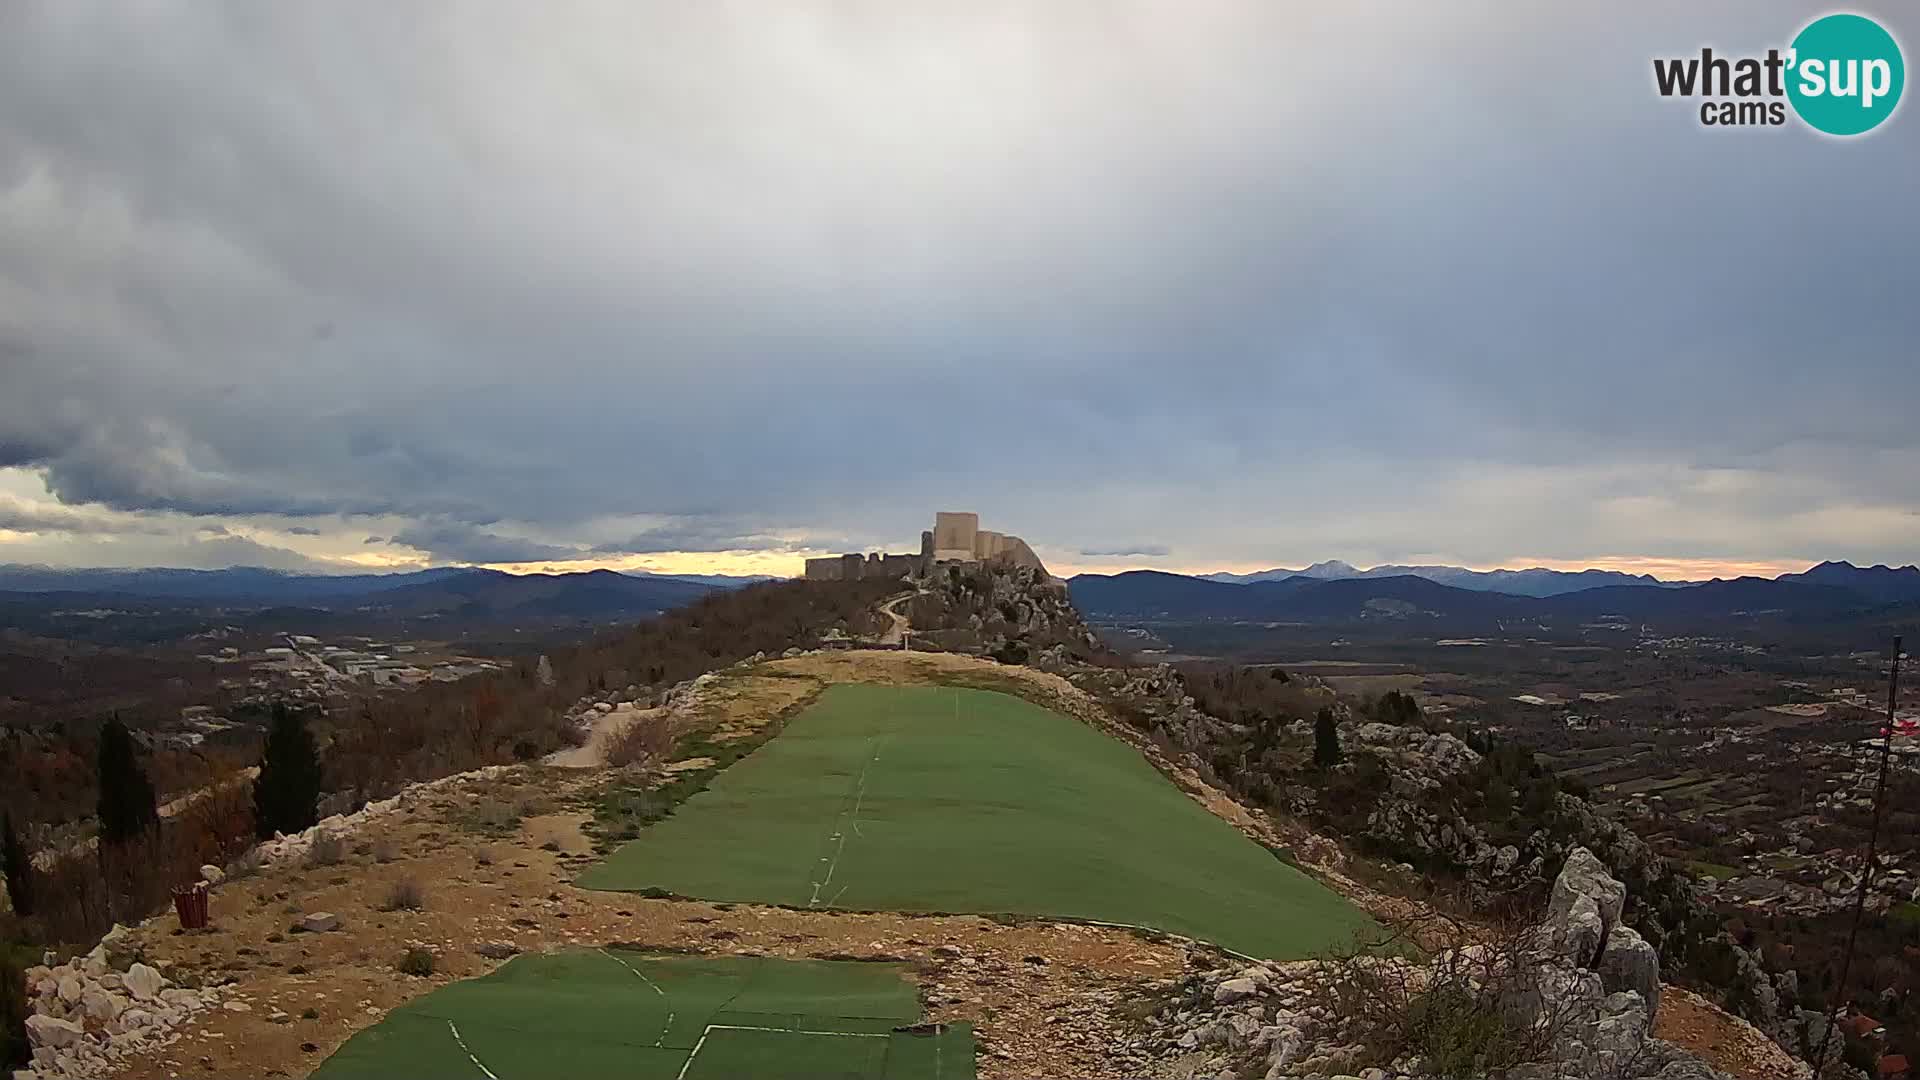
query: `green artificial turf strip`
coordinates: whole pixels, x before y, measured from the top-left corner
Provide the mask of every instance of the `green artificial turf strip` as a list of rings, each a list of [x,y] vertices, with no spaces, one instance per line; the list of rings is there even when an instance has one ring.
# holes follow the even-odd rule
[[[931,1035],[893,1032],[919,1019],[917,996],[898,964],[783,960],[759,957],[652,956],[622,949],[529,955],[516,958],[487,976],[442,987],[404,1006],[348,1041],[312,1075],[319,1080],[372,1080],[376,1078],[485,1078],[469,1053],[502,1080],[554,1076],[594,1080],[674,1080],[695,1056],[689,1076],[753,1075],[778,1080],[844,1075],[886,1080],[944,1080],[972,1077],[972,1034],[964,1024]],[[897,1055],[890,1050],[896,1040],[909,1040]]]
[[[656,888],[699,899],[855,910],[1003,913],[1121,922],[1172,931],[1254,955],[1290,960],[1345,944],[1372,925],[1363,913],[1206,811],[1152,768],[1135,750],[1084,725],[1008,695],[971,689],[835,685],[771,741],[715,778],[709,787],[580,877],[582,887],[634,891]]]

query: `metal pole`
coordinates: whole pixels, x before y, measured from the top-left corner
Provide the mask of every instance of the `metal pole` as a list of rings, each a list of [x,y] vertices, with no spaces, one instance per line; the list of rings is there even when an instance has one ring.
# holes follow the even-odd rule
[[[1880,766],[1873,797],[1873,816],[1839,977],[1833,994],[1832,1003],[1813,1064],[1817,1076],[1824,1067],[1827,1049],[1845,1002],[1851,964],[1877,857],[1877,841],[1883,817],[1883,796],[1889,769],[1894,728],[1903,638],[1895,636],[1893,643],[1886,718],[1882,741]]]

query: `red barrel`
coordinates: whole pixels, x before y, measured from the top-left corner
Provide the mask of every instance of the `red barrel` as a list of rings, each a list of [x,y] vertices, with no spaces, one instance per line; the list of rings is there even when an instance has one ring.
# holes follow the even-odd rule
[[[204,929],[209,923],[209,884],[202,880],[189,887],[172,889],[172,895],[180,925],[184,930]]]

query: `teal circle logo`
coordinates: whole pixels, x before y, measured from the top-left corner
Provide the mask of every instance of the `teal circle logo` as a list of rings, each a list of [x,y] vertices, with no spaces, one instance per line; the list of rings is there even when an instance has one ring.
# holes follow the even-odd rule
[[[1904,63],[1898,44],[1889,32],[1873,20],[1860,15],[1847,13],[1824,16],[1805,26],[1793,40],[1789,61],[1788,97],[1797,115],[1813,128],[1830,135],[1851,136],[1866,133],[1887,119],[1897,107],[1904,85]]]

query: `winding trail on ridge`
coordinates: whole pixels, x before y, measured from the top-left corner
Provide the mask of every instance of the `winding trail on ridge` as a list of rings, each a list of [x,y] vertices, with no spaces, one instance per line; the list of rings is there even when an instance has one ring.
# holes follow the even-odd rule
[[[878,611],[891,620],[891,626],[879,636],[878,643],[882,645],[900,646],[911,628],[909,618],[898,610],[898,605],[915,597],[918,593],[914,591],[909,591],[888,599],[879,606]]]

